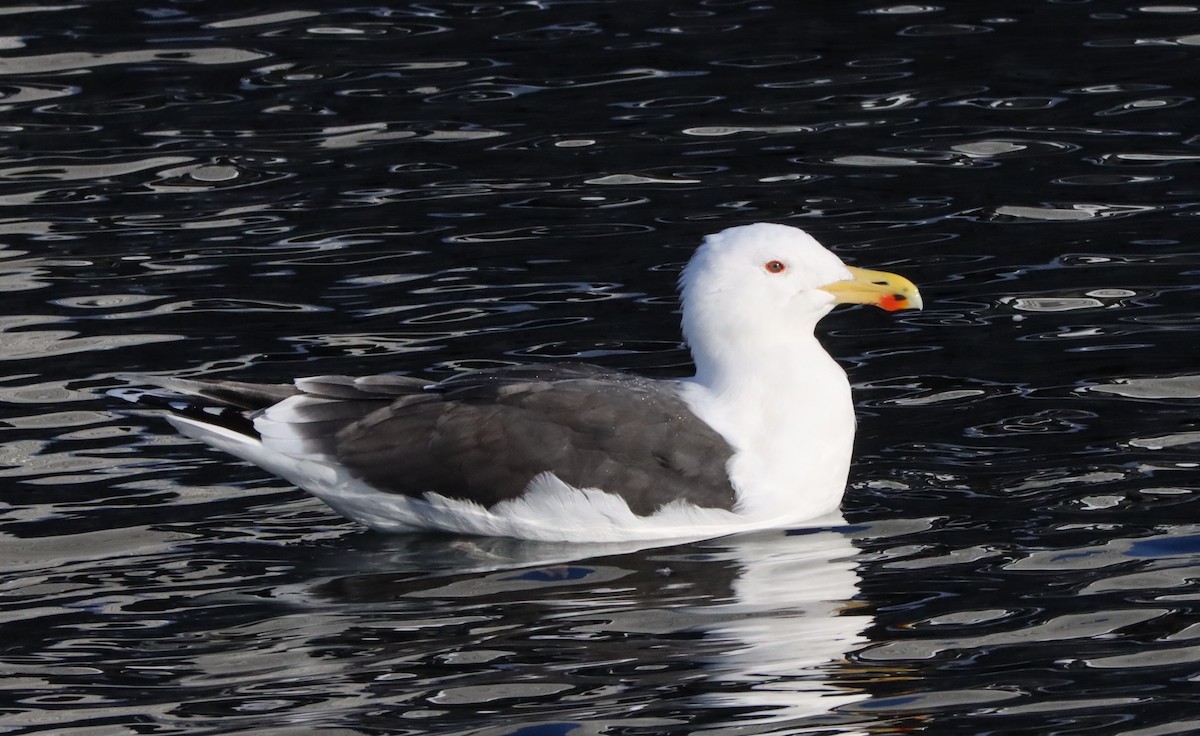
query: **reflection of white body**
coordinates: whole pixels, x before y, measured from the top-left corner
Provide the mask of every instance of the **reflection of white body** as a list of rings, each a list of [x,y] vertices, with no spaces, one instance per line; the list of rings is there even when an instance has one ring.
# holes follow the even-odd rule
[[[831,681],[830,675],[846,653],[867,643],[861,632],[872,622],[867,616],[851,615],[847,609],[860,581],[853,558],[857,551],[848,537],[835,531],[821,531],[803,535],[761,534],[725,540],[729,555],[739,563],[742,571],[734,583],[735,602],[702,609],[699,614],[720,618],[720,622],[701,626],[712,635],[727,640],[732,647],[721,657],[708,661],[714,680],[745,683],[745,689],[708,696],[707,701],[715,705],[758,708],[753,717],[773,722],[815,716],[868,695]]]
[[[839,681],[847,653],[861,649],[870,619],[852,604],[859,584],[850,537],[823,525],[841,525],[841,518],[824,517],[813,530],[770,531],[693,543],[559,544],[498,538],[410,536],[389,537],[368,551],[339,556],[321,574],[322,582],[309,581],[289,589],[275,588],[274,598],[294,604],[298,613],[255,628],[270,666],[254,676],[276,684],[283,660],[287,674],[319,672],[324,681],[336,681],[337,666],[353,667],[356,678],[370,677],[388,698],[400,693],[412,702],[477,704],[506,720],[539,723],[546,717],[579,725],[571,734],[609,733],[620,726],[661,732],[726,734],[836,732],[843,736],[860,733],[861,714],[836,710],[867,695]],[[376,709],[379,704],[355,685],[347,709]],[[355,629],[381,632],[365,650]],[[210,663],[225,678],[226,654]],[[333,646],[346,638],[353,646]],[[572,696],[555,702],[560,691]]]
[[[845,524],[838,514],[819,519],[822,529],[790,534],[773,530],[674,547],[632,549],[627,545],[585,545],[576,549],[601,556],[597,565],[583,559],[572,566],[589,570],[587,576],[570,579],[514,575],[512,568],[410,593],[423,598],[466,598],[517,593],[545,598],[551,589],[578,589],[581,608],[577,614],[561,610],[554,614],[556,621],[578,615],[589,620],[576,630],[601,634],[672,634],[684,631],[704,631],[702,666],[711,682],[721,683],[720,692],[699,696],[696,707],[740,709],[723,727],[732,728],[817,717],[843,705],[866,698],[867,694],[833,680],[847,653],[868,643],[861,633],[872,623],[869,617],[855,614],[851,606],[860,580],[855,570],[857,549],[845,534],[822,527]],[[614,609],[586,599],[592,589],[620,587],[629,583],[630,572],[621,563],[625,553],[654,561],[665,571],[681,565],[671,560],[678,553],[689,559],[684,574],[690,578],[677,581],[673,574],[662,579],[665,586],[677,582],[686,590],[701,588],[712,602],[681,608],[651,592],[625,601],[627,605]],[[554,555],[564,548],[515,542],[500,555],[519,565],[553,571],[568,558]],[[860,733],[839,719],[840,735]],[[712,580],[690,579],[706,571],[711,566]],[[537,563],[538,549],[547,556]]]

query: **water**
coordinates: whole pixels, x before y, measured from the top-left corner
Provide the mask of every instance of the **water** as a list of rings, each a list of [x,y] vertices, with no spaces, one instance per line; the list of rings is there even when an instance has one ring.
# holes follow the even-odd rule
[[[1197,457],[1196,165],[1200,160],[1194,96],[1200,5],[1034,1],[956,4],[710,2],[430,2],[361,6],[114,1],[0,8],[0,289],[4,290],[0,526],[0,732],[22,733],[708,734],[1017,733],[1157,736],[1198,731],[1200,524]],[[802,225],[857,265],[900,271],[920,283],[928,308],[910,316],[847,308],[823,322],[826,342],[856,384],[861,431],[842,525],[656,547],[575,547],[434,536],[388,537],[365,532],[284,483],[175,436],[155,417],[128,412],[105,394],[129,371],[273,380],[299,375],[401,371],[433,377],[509,362],[572,358],[664,376],[686,372],[672,289],[676,271],[703,233],[765,219]]]

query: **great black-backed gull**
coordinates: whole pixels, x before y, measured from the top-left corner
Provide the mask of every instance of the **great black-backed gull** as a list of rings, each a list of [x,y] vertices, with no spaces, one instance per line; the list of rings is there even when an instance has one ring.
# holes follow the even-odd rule
[[[470,372],[438,382],[396,375],[310,377],[279,385],[143,376],[137,380],[195,398],[173,404],[167,418],[182,433],[255,464],[310,492],[344,515],[382,532],[426,530],[556,541],[613,541],[707,536],[797,524],[834,511],[841,503],[850,464],[855,420],[848,377],[814,337],[814,325],[837,304],[871,304],[890,310],[922,308],[919,290],[903,276],[848,266],[804,231],[784,225],[762,223],[730,228],[705,238],[680,276],[683,333],[695,361],[695,376],[676,380],[653,379],[579,363],[528,365]]]

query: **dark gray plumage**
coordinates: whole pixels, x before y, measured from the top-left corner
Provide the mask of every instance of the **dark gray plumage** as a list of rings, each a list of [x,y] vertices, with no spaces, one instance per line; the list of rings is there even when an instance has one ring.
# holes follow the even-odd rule
[[[636,515],[649,515],[672,501],[685,501],[697,506],[732,510],[736,499],[725,466],[734,452],[725,439],[694,415],[681,397],[676,382],[655,380],[578,363],[500,368],[463,374],[438,383],[400,376],[345,377],[329,376],[301,379],[294,386],[169,379],[156,382],[169,390],[191,394],[237,410],[223,426],[246,434],[254,431],[247,420],[253,420],[264,441],[295,443],[296,452],[326,458],[380,491],[417,497],[431,491],[450,498],[474,501],[486,507],[519,497],[534,477],[547,471],[576,488],[596,487],[622,497]],[[299,397],[279,407],[278,402],[292,396]]]

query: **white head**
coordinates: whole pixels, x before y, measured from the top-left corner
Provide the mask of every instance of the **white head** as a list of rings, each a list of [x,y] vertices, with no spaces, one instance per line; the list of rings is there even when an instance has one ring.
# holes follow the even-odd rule
[[[893,274],[849,267],[804,231],[785,225],[760,223],[735,227],[707,236],[683,271],[679,281],[683,304],[683,331],[700,373],[724,356],[732,359],[771,355],[775,346],[793,344],[811,337],[816,323],[838,303],[871,303],[886,309],[921,308],[920,294],[911,282]]]

